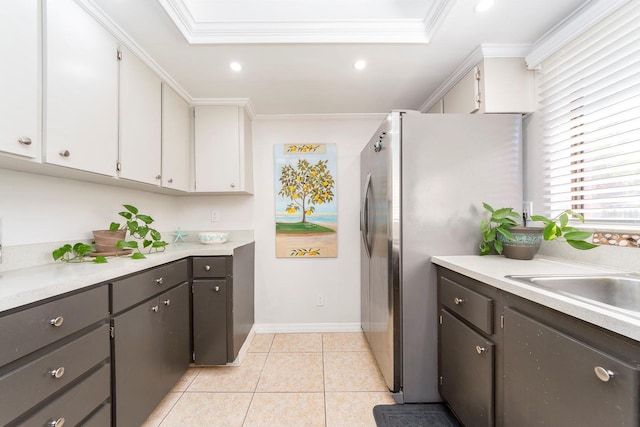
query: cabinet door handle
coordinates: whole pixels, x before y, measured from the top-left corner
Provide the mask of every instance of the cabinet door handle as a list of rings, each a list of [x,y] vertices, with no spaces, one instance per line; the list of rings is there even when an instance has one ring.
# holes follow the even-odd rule
[[[67,158],[70,156],[70,151],[68,150],[63,150],[59,152],[60,156]]]
[[[460,305],[464,303],[465,301],[465,300],[461,298],[456,297],[454,298],[454,302],[456,305]]]
[[[63,427],[63,426],[65,422],[65,418],[61,417],[56,420],[50,421],[47,425],[51,427]]]
[[[50,371],[51,376],[57,379],[61,378],[64,374],[65,373],[65,369],[64,367],[60,367],[58,368]]]
[[[160,180],[161,179],[161,175],[156,175],[155,178],[156,180]]]
[[[615,375],[615,373],[602,367],[598,366],[597,365],[594,369],[595,375],[596,373],[597,378],[604,382],[607,382],[612,379]]]
[[[219,292],[220,290],[220,286],[214,286],[214,290],[215,292]]]
[[[32,144],[32,140],[28,137],[20,137],[18,140],[19,143],[28,146]]]
[[[168,181],[168,183],[173,183],[173,179],[171,178],[169,178]]]
[[[205,265],[204,268],[205,271],[209,271],[211,270],[211,266],[209,265]]]
[[[157,312],[159,311],[159,307],[160,306],[156,305],[151,307],[151,311],[156,312]]]
[[[483,347],[477,346],[475,348],[477,353],[480,354],[484,353],[487,350]]]
[[[235,188],[235,184],[233,183],[231,183],[230,186],[231,188]]]
[[[164,300],[163,303],[165,306],[169,306],[171,302],[170,299],[166,299],[168,300]]]
[[[162,277],[155,279],[156,284],[161,285],[163,284],[163,277]]]
[[[55,327],[59,327],[63,325],[64,319],[62,316],[59,316],[55,318],[50,320],[50,324]]]

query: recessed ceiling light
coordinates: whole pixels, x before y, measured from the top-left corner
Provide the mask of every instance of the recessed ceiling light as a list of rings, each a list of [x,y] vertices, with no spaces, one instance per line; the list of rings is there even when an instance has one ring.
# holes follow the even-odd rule
[[[366,69],[366,61],[362,60],[356,60],[358,61],[354,62],[353,67],[357,70],[363,70],[365,67]]]
[[[231,70],[238,72],[242,70],[242,66],[240,63],[236,62],[231,62],[229,66],[230,66]]]
[[[481,0],[477,2],[475,8],[474,6],[474,11],[479,13],[482,12],[489,10],[494,4],[494,0]]]

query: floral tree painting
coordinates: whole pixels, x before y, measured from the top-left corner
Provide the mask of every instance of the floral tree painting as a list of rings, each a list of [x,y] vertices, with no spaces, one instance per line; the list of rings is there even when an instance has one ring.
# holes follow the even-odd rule
[[[335,144],[281,144],[275,146],[276,186],[276,257],[337,257],[337,208],[335,198],[336,185],[335,176]]]

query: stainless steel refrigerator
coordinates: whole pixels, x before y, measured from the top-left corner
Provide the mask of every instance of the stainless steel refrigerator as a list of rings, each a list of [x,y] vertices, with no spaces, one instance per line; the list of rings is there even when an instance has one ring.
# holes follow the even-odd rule
[[[361,321],[363,330],[387,384],[398,402],[437,402],[441,400],[437,388],[437,333],[436,274],[429,257],[436,255],[477,254],[481,235],[479,229],[483,201],[497,207],[511,206],[518,210],[522,202],[521,115],[459,115],[392,112],[381,125],[361,153]]]

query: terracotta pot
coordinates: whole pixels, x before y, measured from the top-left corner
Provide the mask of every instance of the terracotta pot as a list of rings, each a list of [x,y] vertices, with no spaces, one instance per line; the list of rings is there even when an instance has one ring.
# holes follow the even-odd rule
[[[116,243],[121,240],[125,240],[126,234],[126,230],[118,230],[114,231],[108,230],[93,230],[93,234],[95,242],[94,247],[96,251],[101,253],[112,252],[117,252]]]
[[[506,239],[505,237],[498,233],[497,238],[503,245],[503,253],[505,257],[513,259],[526,260],[534,259],[533,258],[541,245],[543,228],[535,227],[527,227],[517,226],[510,229],[513,239],[511,240]]]

